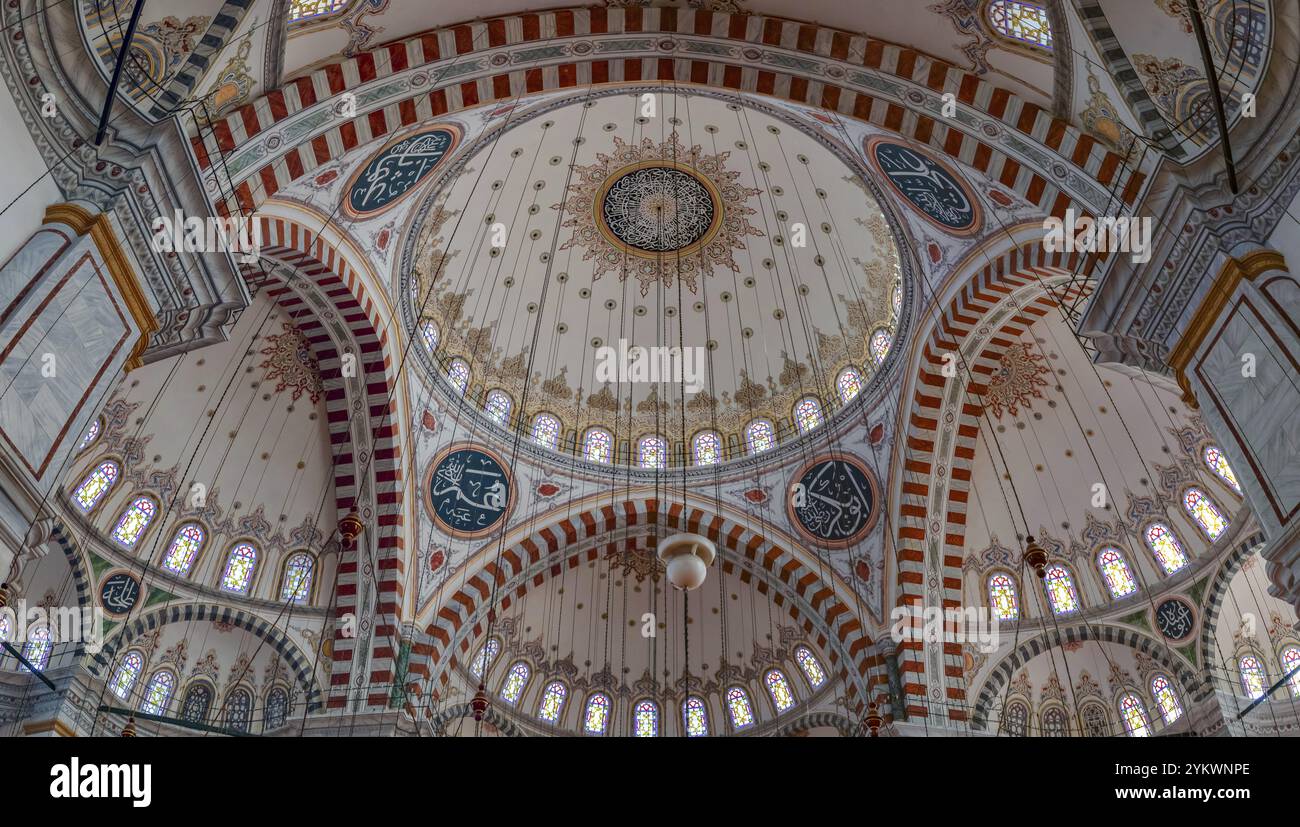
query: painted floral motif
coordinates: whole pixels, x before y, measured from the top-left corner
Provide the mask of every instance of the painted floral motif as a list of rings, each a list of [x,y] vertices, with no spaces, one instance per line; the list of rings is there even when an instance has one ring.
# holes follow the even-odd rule
[[[292,390],[292,399],[296,401],[306,392],[313,403],[318,402],[323,394],[323,387],[316,358],[311,351],[306,337],[291,324],[285,321],[282,325],[283,333],[266,335],[267,345],[259,352],[267,357],[259,366],[265,370],[264,381],[277,381],[275,391]]]
[[[1003,354],[998,371],[990,378],[988,389],[984,395],[985,403],[997,418],[1001,418],[1004,411],[1014,417],[1019,415],[1021,408],[1029,409],[1032,398],[1043,398],[1040,388],[1049,384],[1044,377],[1051,373],[1042,355],[1037,353],[1026,342],[1013,345]]]

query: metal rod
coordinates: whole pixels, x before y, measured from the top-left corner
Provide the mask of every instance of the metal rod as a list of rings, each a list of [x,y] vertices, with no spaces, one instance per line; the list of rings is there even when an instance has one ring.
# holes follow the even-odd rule
[[[94,143],[97,147],[101,144],[106,132],[113,103],[120,80],[121,74],[132,43],[134,35],[144,4],[144,0],[136,0],[123,42],[121,46],[102,110]]]
[[[102,704],[98,706],[98,712],[106,712],[151,721],[169,724],[192,730],[228,735],[234,737],[247,737],[249,733],[240,732],[226,728],[213,726],[181,719]]]
[[[1195,2],[1189,10],[1194,32],[1200,51],[1205,70],[1205,75],[1215,112],[1230,189],[1234,196],[1239,192],[1234,162],[1230,144],[1226,117],[1217,73],[1214,69],[1213,61],[1200,9],[1200,2]]]
[[[16,648],[6,641],[3,645],[5,649],[19,660],[22,665],[26,667],[28,671],[43,682],[52,690],[58,692],[58,687],[44,675],[42,671],[35,668]]]

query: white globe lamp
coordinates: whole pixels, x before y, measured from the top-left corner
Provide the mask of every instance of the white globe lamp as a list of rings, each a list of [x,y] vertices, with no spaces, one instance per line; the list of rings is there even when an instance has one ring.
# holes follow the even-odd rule
[[[705,582],[708,566],[712,564],[716,556],[716,547],[712,541],[705,537],[695,534],[684,533],[671,536],[659,542],[657,548],[657,556],[666,566],[668,580],[674,587],[687,591],[697,589]]]

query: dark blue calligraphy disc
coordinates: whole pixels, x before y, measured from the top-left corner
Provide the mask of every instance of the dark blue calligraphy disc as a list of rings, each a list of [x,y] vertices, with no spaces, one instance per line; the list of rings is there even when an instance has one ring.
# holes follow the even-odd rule
[[[869,158],[895,191],[931,222],[954,234],[963,235],[977,231],[980,219],[980,209],[969,189],[946,167],[926,155],[903,144],[877,139],[868,141],[867,150]]]
[[[485,535],[503,523],[512,503],[513,484],[503,462],[496,454],[477,446],[459,445],[445,451],[433,463],[425,482],[426,504],[439,527],[453,536],[471,538]]]
[[[807,537],[823,547],[843,548],[860,542],[874,525],[878,513],[880,497],[879,490],[870,472],[855,459],[846,455],[819,458],[806,465],[793,479],[789,496],[790,517],[796,528]]]
[[[459,130],[450,126],[438,126],[398,139],[382,149],[350,179],[345,198],[348,211],[358,217],[368,217],[389,208],[429,176],[453,151],[459,140]]]
[[[1195,627],[1195,616],[1191,607],[1185,602],[1176,598],[1171,598],[1160,603],[1155,610],[1155,622],[1162,635],[1171,640],[1182,640],[1191,635]]]
[[[135,607],[140,597],[142,587],[139,579],[127,572],[117,572],[107,577],[100,586],[100,597],[103,608],[109,614],[119,616],[126,615]]]

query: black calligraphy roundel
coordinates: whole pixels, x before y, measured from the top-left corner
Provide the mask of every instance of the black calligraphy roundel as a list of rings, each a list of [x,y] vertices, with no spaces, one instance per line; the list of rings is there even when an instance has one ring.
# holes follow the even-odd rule
[[[873,476],[859,460],[846,454],[818,458],[805,466],[793,477],[788,496],[789,515],[792,522],[803,535],[821,547],[844,548],[859,543],[876,523],[881,498],[879,488]]]
[[[453,536],[464,538],[481,537],[503,525],[513,502],[513,481],[503,460],[493,452],[478,445],[460,444],[444,450],[435,460],[427,473],[424,484],[426,506],[440,529]]]
[[[1195,617],[1194,610],[1183,600],[1176,598],[1170,598],[1160,603],[1155,610],[1155,623],[1162,635],[1171,640],[1182,640],[1190,636],[1195,628]]]
[[[100,597],[102,605],[106,613],[116,616],[123,616],[129,613],[138,602],[142,588],[140,580],[128,572],[120,571],[112,574],[105,578],[100,587]]]
[[[687,250],[705,240],[716,230],[720,207],[709,187],[695,174],[666,163],[652,166],[638,166],[620,175],[605,187],[599,206],[599,218],[608,232],[629,248],[645,253],[656,254]]]
[[[868,140],[866,147],[868,157],[877,170],[883,175],[895,192],[907,201],[928,220],[947,232],[959,235],[971,235],[979,230],[981,211],[977,201],[969,189],[948,167],[925,154],[904,144],[878,138]]]
[[[355,217],[368,217],[389,208],[424,180],[450,156],[460,140],[460,130],[452,125],[439,125],[392,141],[383,148],[350,179],[344,196],[346,210]]]

